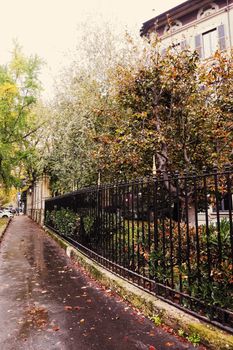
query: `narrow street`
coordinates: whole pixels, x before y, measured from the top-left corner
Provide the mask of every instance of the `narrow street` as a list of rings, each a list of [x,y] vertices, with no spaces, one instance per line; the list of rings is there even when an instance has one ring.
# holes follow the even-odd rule
[[[130,350],[136,349],[159,350],[170,349],[175,350],[194,349],[193,346],[167,333],[160,327],[155,327],[151,321],[143,317],[118,297],[111,295],[111,291],[105,290],[94,281],[88,277],[70,261],[61,248],[50,238],[33,222],[27,216],[20,216],[13,219],[7,231],[0,248],[0,350],[9,350],[28,349],[33,350],[88,350],[92,349],[101,350]]]

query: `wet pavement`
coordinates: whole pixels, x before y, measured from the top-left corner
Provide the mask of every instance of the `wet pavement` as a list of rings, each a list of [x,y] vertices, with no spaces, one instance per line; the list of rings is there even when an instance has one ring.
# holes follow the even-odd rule
[[[61,248],[33,222],[25,216],[20,216],[13,219],[0,246],[0,350],[18,350],[22,349],[35,350],[88,350],[92,349],[103,350],[131,350],[135,349],[160,350],[169,349],[173,350],[194,349],[192,345],[172,335],[160,327],[155,327],[153,323],[112,293],[110,290],[106,290],[85,274],[83,270],[72,263]]]

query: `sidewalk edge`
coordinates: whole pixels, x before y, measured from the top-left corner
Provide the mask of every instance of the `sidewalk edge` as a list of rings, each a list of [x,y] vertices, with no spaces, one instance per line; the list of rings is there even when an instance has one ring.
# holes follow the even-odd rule
[[[96,262],[92,260],[48,228],[44,227],[44,231],[50,235],[66,252],[67,255],[75,260],[97,280],[114,291],[127,301],[144,313],[147,317],[158,316],[164,324],[172,328],[176,331],[181,330],[190,335],[196,334],[200,336],[202,344],[206,345],[209,349],[218,350],[233,350],[233,336],[211,325],[196,318],[142,290],[116,275],[105,269]]]
[[[0,245],[2,241],[9,226],[12,220],[11,218],[10,218],[7,223],[5,227],[4,227],[2,231],[0,231]]]

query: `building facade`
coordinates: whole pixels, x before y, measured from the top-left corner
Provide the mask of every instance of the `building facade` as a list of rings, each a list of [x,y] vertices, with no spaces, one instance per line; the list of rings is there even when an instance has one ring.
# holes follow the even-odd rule
[[[31,187],[27,190],[26,199],[26,211],[25,209],[26,214],[39,224],[43,225],[44,219],[44,217],[45,199],[51,196],[49,185],[49,178],[47,175],[43,175],[34,182]]]
[[[208,60],[218,50],[224,51],[233,48],[233,0],[187,0],[179,5],[143,23],[141,30],[141,36],[145,36],[149,38],[152,33],[157,33],[160,39],[162,51],[172,46],[179,50],[189,49],[197,51],[201,59]],[[221,219],[229,217],[229,200],[223,193],[223,197],[221,203],[219,203],[219,214]],[[211,204],[208,209],[208,219],[210,223],[216,223],[217,218],[215,209]],[[199,212],[198,219],[199,224],[205,224],[205,213]],[[193,211],[190,207],[190,223],[194,222]]]
[[[213,55],[217,49],[224,50],[231,48],[233,44],[233,0],[217,0],[213,1],[209,0],[189,0],[151,19],[144,23],[141,29],[141,35],[149,37],[151,33],[156,32],[161,39],[162,49],[166,49],[168,46],[173,45],[178,48],[182,49],[187,48],[197,50],[201,58],[206,59]]]

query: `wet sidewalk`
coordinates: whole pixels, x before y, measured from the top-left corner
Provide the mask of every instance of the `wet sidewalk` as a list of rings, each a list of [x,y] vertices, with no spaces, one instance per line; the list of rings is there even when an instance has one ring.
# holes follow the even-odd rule
[[[71,262],[60,247],[50,238],[33,222],[25,216],[14,217],[9,227],[0,248],[0,350],[18,350],[22,349],[35,350],[124,350],[138,349],[143,350],[162,350],[169,349],[173,350],[194,349],[192,345],[186,343],[166,332],[160,327],[155,327],[151,321],[143,317],[118,297],[111,295],[111,291],[106,290],[88,277]]]

